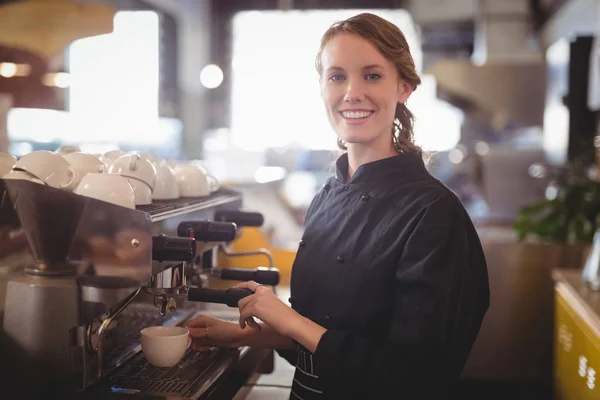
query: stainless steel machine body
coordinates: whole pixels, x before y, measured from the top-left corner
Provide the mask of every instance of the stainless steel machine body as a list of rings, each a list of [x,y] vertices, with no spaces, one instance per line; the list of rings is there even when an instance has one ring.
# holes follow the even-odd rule
[[[59,396],[64,398],[96,384],[139,352],[139,329],[149,325],[179,323],[193,314],[194,310],[178,310],[172,314],[161,316],[153,304],[152,296],[137,295],[142,287],[154,287],[159,279],[163,286],[178,287],[185,284],[185,274],[178,262],[152,260],[152,240],[157,234],[177,235],[177,228],[183,221],[209,221],[217,210],[239,210],[242,205],[241,194],[225,188],[205,199],[181,199],[172,203],[162,202],[132,210],[28,181],[0,180],[0,235],[6,240],[0,241],[0,258],[20,264],[0,285],[7,285],[4,307],[0,309],[0,359],[3,385],[5,394],[11,393],[22,398],[31,398]],[[119,277],[139,282],[139,288],[125,286],[117,296],[103,298],[103,308],[95,309],[100,314],[92,321],[88,305],[97,301],[93,289],[81,283],[82,276]],[[28,384],[16,383],[17,379],[25,379]]]

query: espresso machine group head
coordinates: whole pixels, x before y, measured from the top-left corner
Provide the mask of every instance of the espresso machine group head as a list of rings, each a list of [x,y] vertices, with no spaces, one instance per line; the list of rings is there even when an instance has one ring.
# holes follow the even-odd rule
[[[180,237],[176,238],[170,238],[162,235],[154,238],[152,258],[155,262],[152,269],[156,272],[150,280],[148,286],[144,287],[144,291],[154,296],[155,302],[162,315],[176,309],[176,298],[185,298],[189,301],[226,304],[236,308],[238,300],[252,293],[248,290],[233,288],[223,290],[187,285],[186,279],[188,275],[195,276],[207,272],[212,276],[225,280],[247,281],[253,280],[259,283],[276,286],[279,282],[279,271],[273,267],[248,269],[242,268],[214,268],[215,250],[226,249],[226,245],[237,238],[239,234],[238,225],[234,222],[206,221],[183,221],[178,225],[177,232]],[[203,268],[203,257],[211,255],[211,267]],[[262,218],[261,214],[236,212],[236,215],[250,214],[255,221],[257,214]],[[226,253],[234,256],[250,254]],[[251,254],[264,254],[263,252],[252,252]]]
[[[218,247],[214,248],[209,269],[211,274],[225,280],[255,281],[260,284],[272,286],[274,290],[280,281],[280,277],[279,270],[275,267],[272,255],[269,250],[262,248],[249,251],[239,252],[233,252],[228,249],[228,243],[221,243]],[[251,227],[255,228],[260,227],[264,224],[264,218],[262,214],[255,212],[247,212],[235,210],[220,210],[215,213],[214,217],[215,221],[235,224],[237,228],[236,236],[240,236],[244,227]],[[219,268],[217,264],[219,252],[230,258],[235,258],[253,256],[264,256],[268,263],[266,267],[246,268]]]

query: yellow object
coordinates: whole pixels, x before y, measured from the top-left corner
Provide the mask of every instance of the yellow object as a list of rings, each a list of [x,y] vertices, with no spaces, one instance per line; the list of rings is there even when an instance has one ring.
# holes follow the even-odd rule
[[[576,310],[573,297],[563,283],[558,283],[556,287],[555,314],[554,361],[554,387],[556,400],[585,400],[600,399],[600,333],[595,330],[580,312]]]
[[[280,270],[281,285],[285,286],[289,286],[292,265],[296,256],[296,252],[283,249],[274,248],[259,228],[244,227],[241,236],[230,244],[229,250],[236,252],[250,251],[254,251],[262,248],[270,251],[274,260],[274,267]],[[251,268],[268,265],[268,259],[262,255],[242,257],[228,258],[220,252],[219,256],[218,265],[224,267]]]
[[[113,21],[116,10],[107,5],[83,3],[73,0],[24,0],[0,6],[0,45],[32,52],[48,60],[60,54],[71,43],[76,40],[87,37],[111,33],[113,29]]]

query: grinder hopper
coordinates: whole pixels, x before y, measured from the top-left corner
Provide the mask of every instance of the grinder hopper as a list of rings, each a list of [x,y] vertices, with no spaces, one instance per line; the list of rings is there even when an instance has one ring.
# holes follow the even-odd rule
[[[70,275],[78,264],[84,263],[96,265],[99,274],[115,276],[134,276],[141,280],[149,278],[151,271],[151,220],[145,213],[129,209],[32,182],[21,180],[0,180],[0,227],[12,237],[24,236],[30,253],[36,264],[27,266],[26,273],[49,276],[54,275]],[[9,252],[16,249],[0,249],[0,254]]]

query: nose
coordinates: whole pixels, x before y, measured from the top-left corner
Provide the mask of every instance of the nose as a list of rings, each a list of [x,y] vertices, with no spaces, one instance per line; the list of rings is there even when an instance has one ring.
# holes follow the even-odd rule
[[[362,80],[348,78],[347,81],[346,92],[344,96],[344,101],[354,103],[362,101],[364,97],[364,90]]]

